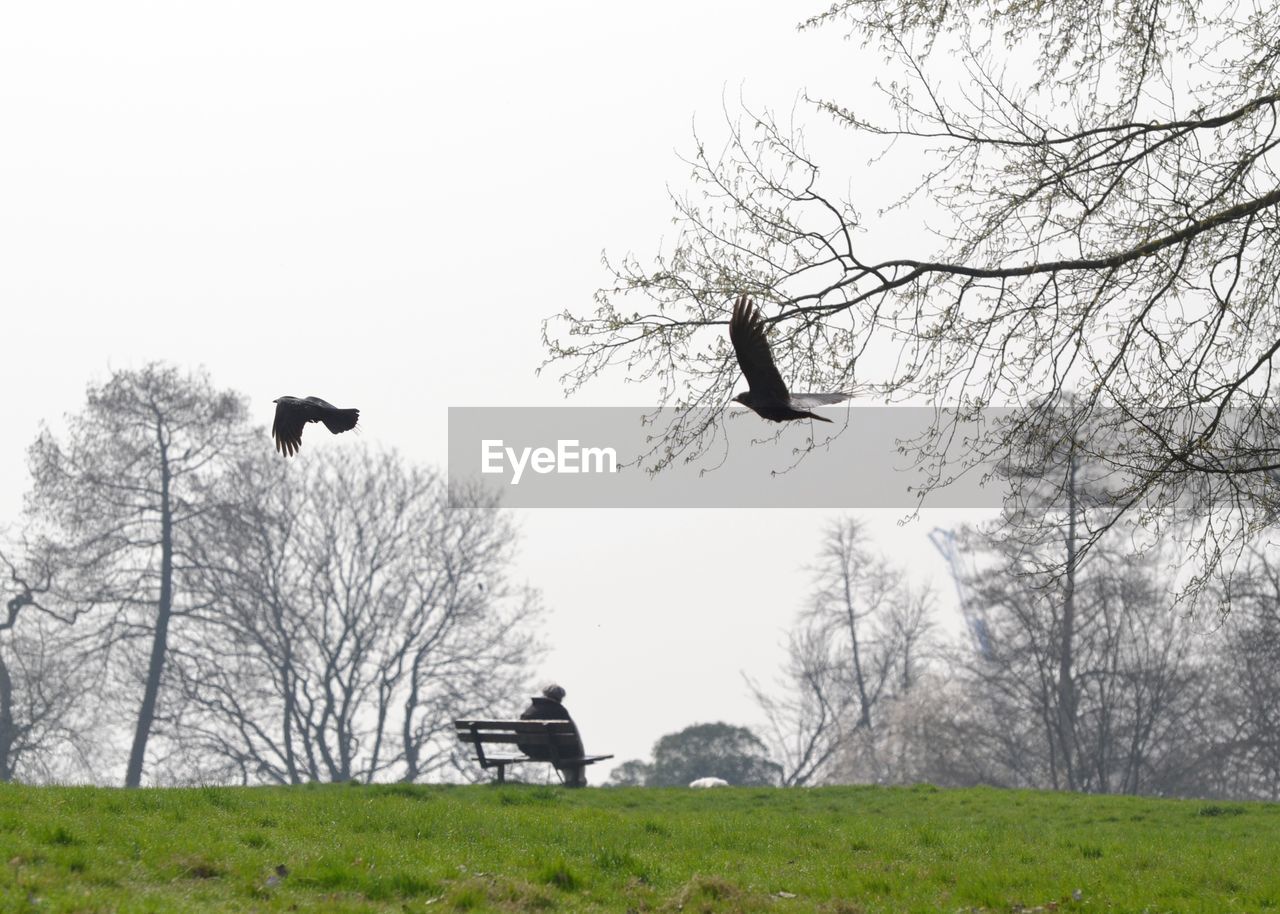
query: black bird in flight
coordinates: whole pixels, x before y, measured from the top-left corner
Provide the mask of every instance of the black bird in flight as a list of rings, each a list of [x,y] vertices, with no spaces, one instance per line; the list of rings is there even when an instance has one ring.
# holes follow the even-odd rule
[[[336,434],[350,430],[356,426],[359,415],[359,409],[340,409],[317,397],[296,398],[289,395],[275,399],[276,409],[272,431],[277,450],[287,457],[294,455],[301,448],[301,437],[305,424],[312,422],[322,422],[331,433]]]
[[[774,362],[767,339],[764,318],[759,311],[744,294],[735,304],[729,326],[729,334],[741,369],[749,385],[749,391],[735,396],[733,400],[747,406],[765,419],[777,422],[806,418],[828,422],[832,421],[809,411],[812,407],[837,403],[850,398],[851,392],[793,394],[789,392]]]

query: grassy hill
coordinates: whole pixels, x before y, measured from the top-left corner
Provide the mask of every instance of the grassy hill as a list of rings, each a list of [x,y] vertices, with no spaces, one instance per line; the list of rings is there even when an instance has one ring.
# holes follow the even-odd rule
[[[623,789],[574,791],[517,785],[472,787],[336,786],[294,788],[145,790],[0,786],[0,911],[13,912],[329,911],[333,912],[546,911],[826,912],[937,911],[1069,912],[1264,911],[1280,906],[1280,806],[996,791],[874,788],[666,790]]]

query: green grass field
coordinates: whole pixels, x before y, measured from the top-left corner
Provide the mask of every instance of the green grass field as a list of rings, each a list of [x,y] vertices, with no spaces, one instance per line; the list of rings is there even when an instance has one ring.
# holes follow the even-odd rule
[[[644,789],[579,790],[531,786],[227,788],[132,790],[0,786],[0,910],[6,912],[373,911],[675,911],[698,912],[1061,911],[1065,912],[1264,911],[1280,906],[1280,805],[1217,803],[1003,791],[869,788],[666,790]]]

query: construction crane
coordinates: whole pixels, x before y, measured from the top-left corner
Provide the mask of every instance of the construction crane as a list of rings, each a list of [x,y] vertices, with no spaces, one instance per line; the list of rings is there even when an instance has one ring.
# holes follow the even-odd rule
[[[955,530],[935,528],[928,535],[931,542],[948,564],[957,595],[958,603],[976,651],[985,659],[992,655],[992,644],[990,630],[983,610],[972,597],[968,581],[973,577],[973,566],[964,559],[958,545]]]

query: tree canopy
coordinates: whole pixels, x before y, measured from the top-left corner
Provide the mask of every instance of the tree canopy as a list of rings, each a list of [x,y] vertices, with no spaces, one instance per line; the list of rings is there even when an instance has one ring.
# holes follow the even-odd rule
[[[810,151],[800,116],[785,120],[763,110],[732,120],[724,148],[697,141],[691,188],[675,197],[675,244],[653,256],[609,260],[614,280],[587,314],[569,310],[546,324],[549,355],[570,391],[615,368],[654,382],[663,405],[721,407],[729,401],[738,372],[723,332],[735,296],[749,293],[765,306],[775,357],[786,381],[816,389],[854,389],[865,398],[953,407],[913,448],[935,469],[925,489],[991,457],[1017,458],[1029,428],[1065,435],[1089,425],[1099,459],[1127,475],[1115,503],[1151,525],[1178,525],[1195,557],[1184,582],[1194,589],[1274,515],[1277,451],[1272,367],[1280,345],[1280,179],[1276,172],[1280,8],[1095,0],[1066,4],[841,0],[801,25],[846,31],[849,53],[883,58],[879,91],[852,98],[805,97],[810,115],[845,130],[847,150]],[[713,411],[667,429],[672,448],[696,453],[717,435]],[[892,219],[932,230],[916,250],[888,250],[875,231]],[[993,404],[1026,408],[976,436],[956,435],[958,425]],[[860,199],[887,182],[897,201],[871,218],[862,214]],[[852,180],[841,168],[869,143],[883,152]]]
[[[780,782],[781,766],[771,760],[763,742],[749,729],[718,722],[692,725],[678,732],[665,735],[654,745],[652,761],[648,764],[634,760],[624,762],[615,769],[610,782],[616,786],[639,786],[662,787],[688,786],[694,780],[707,777],[720,778],[735,786],[775,786]]]

